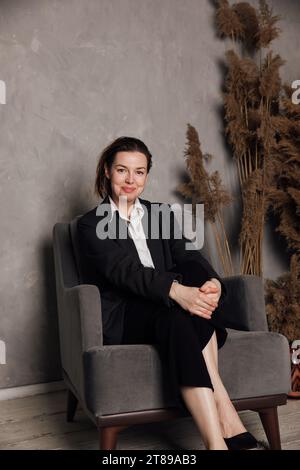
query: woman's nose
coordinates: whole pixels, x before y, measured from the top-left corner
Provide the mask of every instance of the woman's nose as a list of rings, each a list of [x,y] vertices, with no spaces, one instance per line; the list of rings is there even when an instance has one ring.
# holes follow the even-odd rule
[[[126,182],[128,183],[132,183],[134,180],[134,175],[132,174],[127,174],[126,178]]]

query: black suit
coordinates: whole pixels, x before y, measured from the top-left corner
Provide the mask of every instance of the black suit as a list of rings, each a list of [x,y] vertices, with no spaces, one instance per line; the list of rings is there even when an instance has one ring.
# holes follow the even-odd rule
[[[208,262],[197,249],[190,251],[185,249],[185,243],[189,241],[185,238],[180,239],[174,238],[174,226],[176,220],[171,212],[171,239],[161,238],[155,239],[147,236],[147,227],[150,228],[151,216],[155,218],[161,229],[161,219],[158,212],[150,213],[154,203],[166,207],[171,205],[160,203],[155,203],[139,198],[140,202],[145,206],[147,210],[142,219],[148,247],[152,257],[155,269],[143,266],[140,260],[133,239],[128,235],[127,239],[115,238],[98,239],[96,232],[96,227],[99,221],[111,218],[109,199],[107,195],[99,205],[108,204],[108,212],[100,216],[96,214],[98,206],[83,215],[78,222],[78,233],[84,282],[97,285],[100,289],[101,297],[104,340],[104,344],[120,344],[122,336],[124,315],[124,311],[127,299],[133,296],[141,296],[159,304],[171,307],[175,304],[168,295],[174,278],[182,282],[182,276],[180,272],[176,273],[176,265],[186,260],[196,261],[207,274],[207,279],[218,278],[222,285],[222,293],[218,306],[223,302],[227,290],[221,279]],[[111,222],[107,222],[104,226],[109,234],[114,225],[124,224],[123,228],[128,232],[126,223],[116,211]]]

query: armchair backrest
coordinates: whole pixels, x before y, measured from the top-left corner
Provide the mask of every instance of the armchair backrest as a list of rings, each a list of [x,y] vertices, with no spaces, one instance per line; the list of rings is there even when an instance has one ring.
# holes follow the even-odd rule
[[[85,337],[86,327],[85,322],[85,318],[81,318],[81,299],[79,291],[79,284],[82,284],[81,279],[81,273],[77,270],[80,266],[76,257],[73,242],[76,243],[76,224],[78,216],[69,223],[56,223],[53,228],[53,245],[55,268],[56,290],[58,313],[59,330],[60,352],[63,371],[69,378],[76,387],[80,396],[84,397],[84,387],[82,357],[82,352],[86,342]],[[94,324],[94,328],[97,333],[100,327]],[[82,285],[83,296],[85,292],[85,286]]]
[[[55,264],[57,294],[59,294],[62,288],[72,287],[81,283],[77,261],[74,252],[71,234],[71,223],[56,223],[53,229],[53,244]]]

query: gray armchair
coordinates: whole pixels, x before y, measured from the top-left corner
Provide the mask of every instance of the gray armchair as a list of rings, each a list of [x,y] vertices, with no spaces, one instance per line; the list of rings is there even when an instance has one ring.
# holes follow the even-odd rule
[[[70,223],[56,223],[53,229],[53,246],[54,252],[62,373],[68,392],[67,421],[73,420],[78,402],[99,430],[99,441],[100,449],[111,450],[116,448],[118,432],[130,425],[188,416],[186,412],[174,406],[174,397],[165,382],[159,355],[154,345],[145,344],[129,345],[103,345],[101,313],[101,293],[96,285],[82,284],[76,229],[78,216]],[[222,380],[237,411],[252,410],[259,413],[271,449],[281,449],[277,406],[286,404],[287,394],[290,389],[290,362],[289,345],[285,336],[277,333],[269,332],[265,314],[264,293],[262,279],[256,276],[243,275],[224,278],[228,291],[228,295],[223,307],[228,335],[226,343],[219,351],[219,369]]]

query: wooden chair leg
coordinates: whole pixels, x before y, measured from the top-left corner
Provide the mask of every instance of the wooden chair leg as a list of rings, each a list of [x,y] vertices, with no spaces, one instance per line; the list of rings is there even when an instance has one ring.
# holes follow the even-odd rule
[[[67,401],[67,420],[68,422],[72,422],[74,418],[77,407],[78,401],[76,397],[72,392],[71,390],[68,390]]]
[[[128,426],[123,425],[121,426],[120,426],[99,427],[99,449],[102,450],[115,450],[117,445],[118,433]]]
[[[271,450],[281,450],[280,432],[278,419],[277,406],[269,408],[261,409],[259,411],[260,418],[268,440]]]

